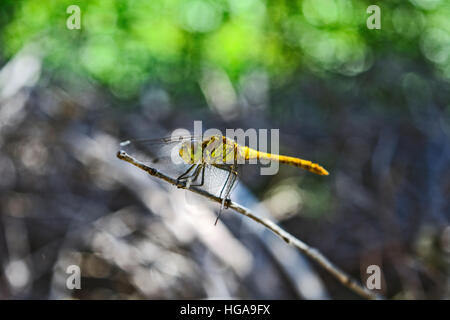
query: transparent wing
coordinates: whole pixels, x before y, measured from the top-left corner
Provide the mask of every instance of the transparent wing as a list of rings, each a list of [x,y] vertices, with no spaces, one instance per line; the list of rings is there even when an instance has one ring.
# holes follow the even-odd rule
[[[186,171],[190,166],[183,161],[179,155],[179,150],[183,142],[190,141],[199,141],[199,137],[193,136],[182,136],[178,137],[169,137],[154,139],[141,139],[127,140],[121,143],[120,144],[120,150],[124,151],[141,162],[150,166],[175,179]]]
[[[167,137],[152,139],[133,139],[124,141],[120,143],[120,147],[123,148],[129,145],[150,146],[164,145],[181,143],[187,141],[201,141],[205,137],[197,136],[179,136],[175,137]]]
[[[234,169],[230,176],[230,171],[232,170],[231,166],[222,165],[220,167],[212,165],[206,165],[205,176],[204,189],[208,192],[218,197],[225,197],[229,198],[230,195],[235,186],[238,179],[237,174],[238,170]]]
[[[220,195],[221,190],[224,185],[227,178],[228,172],[224,170],[219,169],[216,167],[211,165],[207,165],[205,169],[205,178],[204,185],[203,189],[215,196],[219,197]]]
[[[119,145],[120,149],[135,157],[139,156],[138,160],[148,163],[164,163],[174,159],[172,159],[172,153],[176,154],[183,142],[195,142],[202,141],[202,136],[178,136],[176,137],[167,137],[152,139],[135,139],[123,141]]]

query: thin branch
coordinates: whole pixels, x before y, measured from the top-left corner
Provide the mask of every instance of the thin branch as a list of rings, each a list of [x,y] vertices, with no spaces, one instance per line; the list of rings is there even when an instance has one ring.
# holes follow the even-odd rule
[[[226,207],[230,208],[241,214],[246,216],[264,226],[281,238],[287,243],[295,247],[313,260],[335,277],[341,284],[363,297],[369,299],[382,299],[382,297],[362,286],[331,262],[321,253],[316,249],[308,245],[295,237],[271,221],[265,218],[259,217],[254,214],[248,209],[227,199],[226,203]],[[192,186],[188,188],[185,182],[180,182],[162,173],[155,169],[148,166],[129,155],[122,150],[117,153],[118,158],[130,163],[151,175],[161,179],[173,185],[204,196],[215,202],[222,203],[222,199],[209,193],[206,191]]]

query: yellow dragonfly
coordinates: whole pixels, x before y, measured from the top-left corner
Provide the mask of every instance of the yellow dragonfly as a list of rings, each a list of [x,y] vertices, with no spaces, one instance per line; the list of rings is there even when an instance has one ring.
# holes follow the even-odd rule
[[[177,182],[185,182],[187,186],[205,187],[206,191],[211,192],[219,187],[220,191],[218,197],[222,199],[222,204],[217,218],[216,223],[225,205],[225,200],[229,198],[237,179],[239,166],[253,160],[267,160],[298,167],[319,175],[329,175],[328,171],[318,164],[300,158],[263,152],[246,146],[241,146],[233,140],[224,136],[214,135],[205,137],[188,136],[173,137],[157,139],[127,140],[120,144],[122,149],[139,160],[144,162],[148,161],[155,165],[159,165],[159,169],[173,171],[165,173],[172,175],[177,175]],[[169,167],[178,167],[175,171]]]

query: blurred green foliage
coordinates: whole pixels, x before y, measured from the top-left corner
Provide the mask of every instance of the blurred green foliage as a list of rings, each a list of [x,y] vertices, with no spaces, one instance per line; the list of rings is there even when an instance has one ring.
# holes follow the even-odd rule
[[[27,43],[34,42],[41,47],[48,67],[55,71],[68,72],[90,77],[107,86],[119,97],[134,97],[144,84],[153,81],[176,85],[182,90],[200,79],[206,67],[225,71],[234,84],[250,70],[261,69],[281,83],[295,72],[306,70],[322,75],[333,73],[349,76],[357,75],[369,69],[375,59],[383,55],[387,49],[400,52],[413,58],[420,57],[434,65],[439,76],[450,80],[450,2],[443,0],[402,0],[378,2],[354,0],[299,0],[295,1],[253,0],[114,0],[109,1],[91,0],[48,0],[44,1],[22,0],[3,0],[1,6],[1,37],[3,58],[8,59]],[[367,6],[377,3],[381,8],[382,30],[368,30],[366,26]],[[74,3],[81,8],[81,30],[66,29],[66,8]]]

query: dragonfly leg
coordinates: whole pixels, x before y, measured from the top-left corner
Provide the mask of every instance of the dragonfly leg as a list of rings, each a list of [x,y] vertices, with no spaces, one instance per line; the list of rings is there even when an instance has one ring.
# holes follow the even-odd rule
[[[181,180],[185,180],[189,178],[190,176],[188,175],[191,170],[197,165],[195,164],[194,164],[188,168],[184,173],[177,178],[177,185]]]
[[[192,182],[197,181],[198,178],[201,172],[202,175],[200,184],[191,184],[191,187],[199,187],[203,186],[205,175],[205,166],[203,165],[198,165],[196,169],[195,167],[195,171],[192,176]]]
[[[190,185],[193,186],[200,187],[204,185],[205,166],[203,164],[200,171],[200,165],[198,169],[194,179],[192,180],[195,181],[196,181],[201,171],[201,181],[200,183],[195,185]]]
[[[238,172],[234,170],[232,170],[231,182],[230,182],[227,193],[229,193],[223,198],[229,198],[229,195],[232,190],[235,183],[237,179]],[[226,206],[226,209],[228,209],[228,203]]]
[[[219,219],[224,208],[226,197],[222,197],[223,191],[224,193],[225,188],[228,184],[229,178],[230,180],[231,171],[229,171],[229,173],[227,177],[226,182],[225,182],[219,195],[219,198],[222,198],[222,201],[221,206],[219,210],[219,212],[215,221],[214,225],[216,225]]]
[[[229,184],[228,184],[226,193],[224,196],[225,201],[228,199],[230,194],[237,179],[238,172],[232,168],[234,168],[233,166],[230,171],[230,175],[231,179]],[[225,204],[226,204],[225,208],[228,209],[228,204],[225,202]]]
[[[223,166],[217,165],[217,167],[222,169],[228,171],[229,173],[220,193],[219,198],[220,196],[221,199],[224,192],[226,188],[228,192],[231,191],[231,190],[236,180],[238,173],[234,168],[235,168],[235,164],[231,167],[227,166]],[[224,194],[226,199],[227,198],[229,194]],[[232,181],[229,184],[229,180]],[[228,188],[227,186],[228,184]]]
[[[202,170],[202,174],[200,186],[203,186],[204,184],[205,169],[205,166],[203,166]]]
[[[229,196],[230,193],[235,182],[236,182],[237,172],[234,168],[235,166],[231,167],[233,168],[226,167],[229,172],[227,179],[222,189],[219,197],[223,198],[222,199],[222,203],[217,217],[214,225],[216,225],[224,208],[228,209],[228,205],[225,207],[226,201],[228,200]],[[225,194],[223,194],[224,192],[225,190]]]
[[[228,182],[230,178],[231,174],[231,170],[228,168],[224,169],[227,170],[229,173],[225,182],[223,186],[219,195],[219,198],[222,198],[223,193],[225,189],[228,184]]]
[[[195,168],[193,173],[187,177],[187,188],[191,187],[192,186],[199,186],[197,185],[192,184],[192,182],[195,182],[198,178],[199,175],[202,170],[203,165],[197,165]]]

